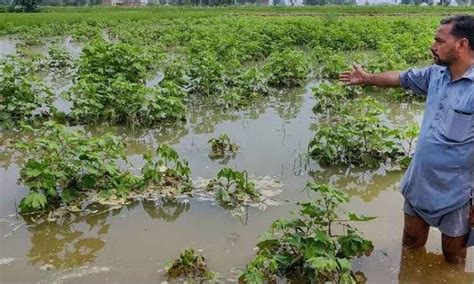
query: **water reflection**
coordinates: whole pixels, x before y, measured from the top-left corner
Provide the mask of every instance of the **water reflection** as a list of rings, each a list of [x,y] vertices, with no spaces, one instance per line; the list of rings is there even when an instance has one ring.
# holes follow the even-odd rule
[[[261,98],[249,99],[248,105],[239,109],[227,109],[216,103],[216,98],[203,98],[191,99],[188,105],[188,115],[189,127],[195,134],[214,133],[216,126],[225,122],[234,122],[243,119],[249,119],[256,120],[270,108],[274,109],[278,116],[282,119],[287,122],[297,117],[300,112],[306,96],[301,95],[303,89],[298,89],[288,93],[283,93]]]
[[[148,215],[153,219],[163,220],[167,222],[173,222],[177,220],[181,215],[189,210],[190,206],[189,202],[184,201],[160,199],[158,200],[143,200],[142,203],[143,208]]]
[[[141,155],[145,152],[147,148],[156,148],[157,144],[165,142],[172,145],[179,143],[180,139],[190,133],[186,127],[186,123],[178,121],[173,123],[169,122],[158,125],[153,129],[134,128],[123,126],[96,125],[73,127],[75,128],[82,129],[93,136],[99,136],[110,132],[115,135],[121,136],[126,144],[128,155]],[[32,141],[34,137],[33,133],[26,132],[0,131],[0,167],[7,168],[13,163],[20,164],[24,162],[25,158],[22,152],[15,148],[15,143],[21,140],[28,141]]]
[[[195,100],[191,100],[187,106],[189,111],[189,112],[187,117],[191,128],[195,134],[210,133],[215,132],[215,127],[219,124],[226,121],[229,122],[234,122],[242,118],[243,113],[237,110],[227,109],[224,108],[215,102],[215,99],[208,99],[198,98],[202,101]],[[258,100],[248,111],[251,117],[258,116],[264,112],[265,108],[262,104],[262,100]]]
[[[39,45],[28,45],[27,48],[32,53],[37,53],[41,54],[46,55],[49,47],[53,45],[58,45],[66,50],[73,59],[77,59],[79,58],[83,48],[83,43],[73,41],[71,36],[69,36],[64,38],[60,37],[43,37]],[[19,52],[17,47],[25,46],[26,39],[21,39],[15,38],[11,36],[4,36],[0,38],[0,58],[5,57],[10,55],[14,55]]]
[[[177,144],[185,136],[189,134],[189,130],[186,128],[186,124],[180,120],[175,122],[165,122],[155,126],[153,129],[148,129],[137,127],[116,126],[102,125],[88,126],[84,127],[85,130],[95,136],[100,136],[111,131],[114,134],[122,137],[127,146],[127,153],[130,155],[143,154],[147,148],[156,148],[157,144],[166,142],[171,145]]]
[[[427,252],[425,248],[415,250],[406,248],[402,248],[401,257],[400,269],[398,277],[399,283],[431,283],[429,284],[442,283],[471,284],[474,283],[474,272],[466,272],[464,267],[457,265],[453,265],[446,263],[442,254],[438,254],[431,252]]]
[[[80,266],[95,261],[97,252],[101,250],[105,244],[103,238],[108,232],[110,225],[106,222],[109,216],[118,214],[121,210],[105,210],[102,208],[93,208],[96,206],[91,206],[87,208],[93,214],[88,214],[83,212],[75,213],[67,213],[58,217],[54,220],[46,216],[40,219],[36,219],[32,216],[25,216],[24,219],[27,225],[27,229],[31,234],[31,248],[28,252],[29,264],[36,265],[51,265],[56,268],[68,268]],[[88,228],[83,227],[87,223]]]
[[[95,262],[97,257],[98,252],[104,248],[106,243],[105,238],[108,233],[111,226],[109,222],[112,217],[122,214],[124,210],[131,210],[141,204],[145,212],[153,219],[163,220],[167,222],[174,222],[184,213],[190,209],[190,205],[187,201],[167,200],[161,199],[157,201],[149,200],[135,201],[131,202],[122,208],[116,209],[96,204],[92,204],[86,207],[84,211],[78,212],[67,212],[42,216],[24,215],[23,218],[31,235],[31,247],[27,253],[28,263],[32,265],[43,266],[51,266],[57,269],[62,269],[78,267]]]
[[[300,112],[306,96],[299,95],[304,91],[301,89],[297,89],[287,93],[283,94],[274,97],[274,99],[271,103],[272,108],[274,108],[276,112],[283,120],[287,122],[291,120],[296,118]]]
[[[24,162],[25,158],[24,154],[16,149],[15,144],[21,140],[29,141],[34,137],[29,133],[22,133],[13,131],[9,131],[1,130],[0,133],[0,167],[7,169],[11,164],[16,163],[18,164]]]
[[[14,55],[16,52],[16,46],[20,41],[7,36],[3,37],[0,37],[0,58],[7,57],[5,56]]]
[[[208,158],[212,161],[216,161],[221,165],[227,165],[227,164],[230,160],[235,158],[237,154],[237,152],[226,152],[222,154],[220,153],[217,154],[212,152],[212,148],[209,154],[208,153]]]
[[[82,51],[84,44],[80,42],[74,41],[71,36],[67,36],[64,40],[62,44],[64,49],[67,50],[71,57],[75,60],[79,59],[79,58],[82,53]]]
[[[322,170],[310,172],[310,175],[316,180],[327,183],[331,183],[342,189],[351,196],[357,196],[367,203],[372,202],[382,191],[391,190],[397,190],[400,181],[402,177],[402,171],[389,171],[383,164],[377,169],[369,169],[349,167],[345,168],[335,167],[329,168]]]

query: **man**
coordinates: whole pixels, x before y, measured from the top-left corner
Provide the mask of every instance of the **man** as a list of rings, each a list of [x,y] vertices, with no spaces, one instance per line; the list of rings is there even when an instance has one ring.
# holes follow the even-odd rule
[[[340,80],[347,85],[372,85],[382,87],[402,87],[427,96],[425,111],[419,138],[414,156],[401,184],[402,193],[405,198],[404,210],[405,214],[403,245],[410,248],[419,248],[424,246],[428,236],[429,226],[438,227],[442,234],[442,248],[444,257],[448,262],[464,264],[466,255],[466,242],[470,228],[470,223],[474,223],[474,207],[471,209],[470,200],[474,185],[474,16],[464,15],[443,19],[437,30],[431,50],[436,64],[423,69],[412,69],[402,72],[388,72],[377,74],[366,73],[359,65],[354,65],[352,71],[341,73]]]

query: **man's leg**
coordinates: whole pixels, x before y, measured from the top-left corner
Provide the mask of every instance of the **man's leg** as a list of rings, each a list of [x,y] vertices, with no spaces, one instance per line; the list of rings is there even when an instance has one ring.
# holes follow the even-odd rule
[[[411,248],[418,248],[423,247],[426,243],[428,236],[429,230],[429,226],[422,218],[417,215],[410,215],[405,212],[404,223],[404,227],[403,238],[402,242],[404,246]]]
[[[467,250],[466,245],[470,227],[469,213],[471,205],[469,201],[465,205],[460,208],[449,213],[442,217],[439,228],[442,233],[442,246],[443,254],[447,262],[463,265],[465,263]]]
[[[443,254],[447,262],[455,264],[459,264],[463,265],[465,262],[467,250],[466,245],[467,238],[468,234],[458,237],[452,237],[442,234],[442,246]]]

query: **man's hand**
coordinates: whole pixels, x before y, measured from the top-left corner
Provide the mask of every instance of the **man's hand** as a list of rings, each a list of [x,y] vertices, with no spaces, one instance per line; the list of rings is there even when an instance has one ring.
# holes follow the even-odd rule
[[[373,85],[379,87],[400,87],[400,72],[396,71],[390,71],[376,74],[372,74],[367,72],[359,65],[353,63],[353,70],[344,72],[341,73],[339,79],[345,86],[352,85]]]
[[[353,63],[353,67],[352,71],[350,71],[342,72],[339,77],[339,80],[345,84],[343,85],[362,85],[369,84],[369,79],[370,75],[368,72],[364,71],[360,65],[354,64]]]

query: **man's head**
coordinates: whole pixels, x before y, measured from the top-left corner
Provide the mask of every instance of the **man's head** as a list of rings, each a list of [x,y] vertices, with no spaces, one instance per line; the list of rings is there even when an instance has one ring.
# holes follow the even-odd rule
[[[470,60],[470,59],[474,53],[474,16],[466,15],[450,17],[442,20],[435,36],[434,42],[431,48],[434,58],[436,64],[444,66],[450,66],[461,60]]]

